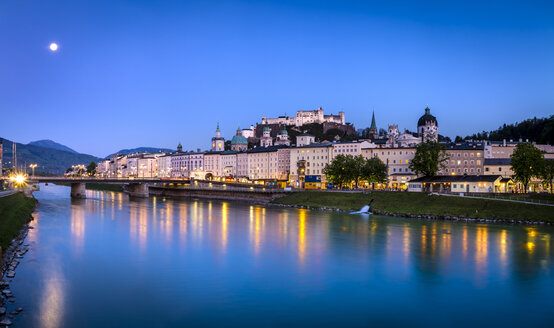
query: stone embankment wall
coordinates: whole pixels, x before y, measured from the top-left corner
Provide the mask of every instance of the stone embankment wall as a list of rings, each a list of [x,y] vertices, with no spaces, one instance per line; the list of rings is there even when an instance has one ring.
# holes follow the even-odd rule
[[[217,189],[205,189],[183,188],[172,188],[152,186],[150,188],[150,195],[159,196],[175,197],[198,198],[228,200],[242,200],[258,202],[269,202],[274,199],[287,195],[289,192],[272,191],[240,190],[235,189],[231,190]]]

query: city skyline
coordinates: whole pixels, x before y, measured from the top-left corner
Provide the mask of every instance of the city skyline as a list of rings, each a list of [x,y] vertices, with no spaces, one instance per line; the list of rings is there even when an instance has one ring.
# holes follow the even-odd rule
[[[414,131],[416,121],[427,104],[438,119],[441,133],[452,138],[495,129],[504,124],[552,114],[554,79],[554,19],[551,5],[535,3],[471,3],[459,8],[454,4],[435,3],[411,4],[405,2],[387,5],[323,2],[269,2],[265,3],[221,2],[210,5],[165,1],[161,3],[99,2],[92,4],[61,3],[52,4],[8,2],[0,5],[0,29],[8,47],[0,54],[0,106],[5,120],[1,137],[24,143],[41,139],[52,139],[83,153],[102,156],[124,148],[143,146],[173,148],[180,140],[185,149],[207,148],[219,119],[225,139],[231,138],[238,125],[245,127],[260,121],[262,116],[272,117],[322,107],[329,113],[346,112],[346,120],[358,128],[369,127],[373,107],[379,129],[391,124]],[[58,44],[56,51],[49,50],[52,43]]]

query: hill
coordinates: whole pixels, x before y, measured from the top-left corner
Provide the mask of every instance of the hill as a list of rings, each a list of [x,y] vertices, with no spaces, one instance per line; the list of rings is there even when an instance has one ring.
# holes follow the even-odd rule
[[[68,152],[75,153],[77,154],[78,152],[64,145],[60,144],[48,139],[43,139],[45,140],[40,140],[31,142],[26,145],[28,145],[37,146],[47,148],[55,149]]]
[[[175,150],[168,149],[166,148],[146,147],[137,147],[139,148],[126,149],[118,150],[120,151],[111,154],[105,157],[106,158],[110,158],[115,155],[117,154],[126,155],[136,153],[153,153],[170,152],[174,152]]]
[[[73,165],[82,164],[88,165],[92,161],[98,162],[100,159],[91,155],[76,153],[50,148],[27,144],[16,143],[17,147],[17,161],[18,167],[21,171],[25,165],[30,173],[29,164],[38,164],[34,172],[53,174],[63,174],[67,168]],[[3,142],[3,155],[2,164],[5,169],[11,168],[13,159],[12,148],[13,142],[9,140],[0,138]]]
[[[466,137],[466,139],[502,141],[503,139],[510,140],[528,139],[539,144],[554,144],[554,115],[546,118],[535,118],[526,120],[522,122],[508,125],[505,124],[496,130],[489,132],[485,131],[471,135]]]

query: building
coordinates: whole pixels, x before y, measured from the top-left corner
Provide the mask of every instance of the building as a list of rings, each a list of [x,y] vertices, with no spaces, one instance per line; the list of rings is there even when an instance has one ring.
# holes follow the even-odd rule
[[[506,178],[511,178],[514,174],[511,167],[511,158],[484,158],[484,175],[500,175]]]
[[[239,152],[232,150],[228,151],[225,151],[221,153],[221,167],[222,165],[221,172],[221,177],[234,179],[235,177],[236,179],[237,169],[237,153]]]
[[[236,151],[243,151],[247,150],[248,146],[248,142],[246,136],[245,138],[241,131],[240,126],[239,126],[236,132],[236,135],[232,137],[231,144],[231,150]]]
[[[170,154],[163,154],[157,157],[158,177],[163,178],[167,178],[171,177],[171,173],[172,169],[171,166],[171,161],[172,155]]]
[[[297,111],[295,117],[281,116],[276,118],[272,118],[262,117],[261,124],[274,124],[293,125],[298,127],[306,124],[317,123],[321,124],[324,123],[336,123],[341,125],[345,125],[345,115],[343,111],[339,112],[339,115],[324,115],[324,111],[320,106],[317,110],[307,111]]]
[[[462,175],[460,176],[444,175],[429,177],[423,177],[415,179],[409,182],[408,191],[416,192],[463,193],[475,192],[476,193],[483,193],[504,192],[507,180],[502,184],[503,178],[499,175]]]
[[[216,177],[222,177],[223,173],[221,158],[221,151],[210,151],[205,153],[204,154],[204,167],[205,175],[204,179],[210,180]]]
[[[305,179],[306,175],[316,175],[321,177],[321,182],[325,183],[326,179],[323,169],[333,159],[333,143],[311,143],[306,145],[295,147],[290,149],[290,164],[289,169],[290,175],[289,180],[290,184],[296,187],[304,187]]]
[[[224,138],[221,137],[221,133],[219,125],[219,122],[217,123],[216,136],[212,138],[211,150],[214,151],[223,151],[224,149],[224,145],[225,141]]]
[[[363,157],[367,159],[375,157],[379,158],[384,163],[387,165],[388,175],[388,182],[387,187],[397,189],[406,189],[409,182],[418,176],[408,167],[415,156],[416,148],[363,148],[361,151]]]
[[[306,133],[305,133],[298,135],[296,138],[296,146],[299,147],[309,145],[315,142],[315,138],[313,135]]]
[[[157,154],[147,154],[149,155],[144,155],[138,158],[137,165],[138,163],[138,177],[153,178],[158,176],[158,163],[157,158],[161,155]]]
[[[362,154],[362,149],[367,148],[372,148],[372,144],[367,141],[353,141],[349,142],[340,142],[332,143],[333,150],[333,154],[332,159],[338,155],[345,155],[358,156]]]
[[[277,136],[277,138],[275,142],[275,145],[282,145],[289,146],[290,144],[290,139],[285,125],[284,124],[282,129]]]
[[[378,137],[378,130],[376,124],[374,112],[373,110],[371,124],[369,130],[369,135],[368,133],[369,139],[377,139]]]
[[[255,128],[252,124],[249,129],[242,129],[241,133],[243,137],[247,138],[246,139],[250,138],[254,138],[255,136]]]
[[[417,131],[419,136],[423,142],[429,140],[438,141],[438,123],[436,117],[430,114],[430,110],[428,106],[425,109],[425,114],[420,117],[418,121]]]
[[[258,180],[288,180],[288,169],[290,161],[290,148],[286,146],[268,146],[266,147],[257,147],[248,151],[248,178],[255,181]]]
[[[444,162],[445,168],[440,170],[439,174],[448,175],[478,175],[483,174],[484,162],[484,152],[485,146],[484,142],[464,142],[462,143],[455,143],[444,146],[446,147],[447,160]]]
[[[273,144],[273,140],[270,134],[271,132],[271,130],[267,123],[266,124],[263,128],[263,134],[261,138],[260,139],[260,145],[261,147],[265,147],[272,146]]]
[[[170,176],[178,178],[188,178],[192,177],[194,172],[199,172],[203,171],[204,165],[204,153],[200,152],[177,152],[169,156],[170,166]]]

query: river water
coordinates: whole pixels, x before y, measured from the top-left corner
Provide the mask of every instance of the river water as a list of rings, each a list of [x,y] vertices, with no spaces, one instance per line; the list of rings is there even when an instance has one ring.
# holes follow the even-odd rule
[[[68,187],[43,185],[35,195],[40,202],[26,242],[31,247],[19,266],[11,288],[16,297],[16,305],[25,308],[14,320],[15,327],[124,327],[211,326],[456,326],[554,326],[554,228],[414,220],[381,216],[367,216],[253,205],[247,203],[200,200],[177,200],[158,198],[134,200],[121,193],[87,191],[87,200],[71,200]]]

